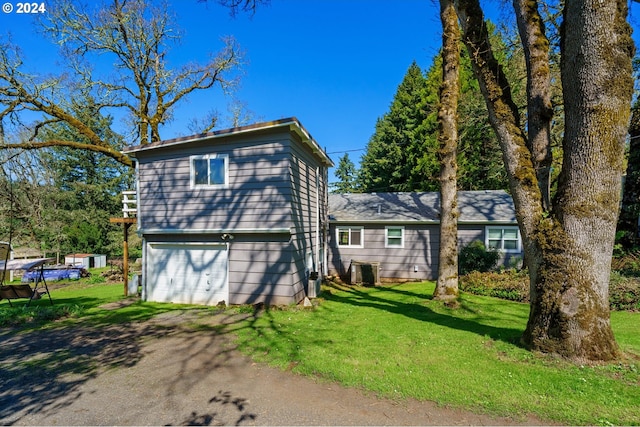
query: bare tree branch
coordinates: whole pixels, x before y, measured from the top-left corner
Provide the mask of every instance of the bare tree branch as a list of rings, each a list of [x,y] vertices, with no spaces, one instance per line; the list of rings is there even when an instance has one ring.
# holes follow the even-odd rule
[[[46,35],[55,43],[59,45],[70,73],[46,78],[26,71],[19,48],[0,39],[0,122],[11,119],[25,127],[23,112],[42,113],[42,118],[28,124],[32,132],[31,141],[13,145],[3,141],[0,148],[15,148],[33,149],[56,145],[101,152],[129,166],[132,162],[74,114],[73,99],[93,99],[95,111],[106,109],[124,111],[132,127],[129,133],[138,137],[130,143],[148,143],[161,139],[161,127],[170,120],[179,103],[196,91],[211,89],[217,85],[226,93],[233,90],[237,81],[236,71],[241,65],[241,54],[233,38],[223,39],[223,49],[204,64],[193,63],[171,69],[167,63],[167,55],[180,39],[180,33],[168,5],[140,0],[109,0],[102,7],[84,6],[72,0],[57,0],[55,7],[51,7],[48,16],[40,21]],[[87,141],[40,141],[43,129],[55,122],[65,122]],[[113,69],[98,72],[94,69],[97,56],[113,58]]]

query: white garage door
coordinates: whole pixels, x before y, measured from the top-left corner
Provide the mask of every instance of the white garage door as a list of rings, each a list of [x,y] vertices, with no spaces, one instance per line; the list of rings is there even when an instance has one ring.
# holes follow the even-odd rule
[[[146,281],[146,299],[150,301],[194,304],[215,305],[222,301],[229,302],[228,275],[228,255],[227,246],[223,244],[186,244],[164,243],[151,243],[147,244],[146,265],[147,276]]]

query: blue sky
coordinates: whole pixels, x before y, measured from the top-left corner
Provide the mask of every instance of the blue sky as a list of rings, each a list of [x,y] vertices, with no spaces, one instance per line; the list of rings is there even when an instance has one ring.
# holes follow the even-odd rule
[[[233,35],[245,54],[242,82],[234,96],[252,111],[257,122],[296,116],[336,163],[346,151],[356,164],[374,130],[376,120],[387,111],[397,88],[407,69],[414,59],[423,70],[430,66],[440,44],[440,25],[437,2],[432,0],[272,0],[269,6],[260,7],[253,17],[241,13],[234,18],[213,0],[203,3],[193,0],[173,0],[172,5],[184,34],[181,45],[170,57],[170,61],[204,61],[221,47],[220,36]],[[0,13],[0,32],[10,31],[27,56],[27,64],[53,64],[56,50],[48,46],[34,33],[30,16],[18,14]],[[193,96],[176,111],[174,120],[161,136],[166,139],[192,133],[186,128],[189,120],[213,109],[225,115],[228,101],[217,88],[208,92]],[[499,1],[482,1],[491,11],[487,14],[495,19],[499,16]],[[631,15],[640,13],[640,5],[634,4]],[[16,6],[17,1],[6,0]]]
[[[246,55],[245,74],[236,97],[246,105],[260,121],[296,116],[336,163],[346,151],[357,164],[374,129],[376,120],[387,111],[396,90],[411,62],[415,60],[423,68],[429,67],[440,43],[440,25],[437,6],[428,0],[373,1],[359,0],[272,0],[270,6],[259,8],[254,16],[241,15],[231,18],[226,10],[210,2],[206,4],[198,3],[185,7],[184,2],[177,9],[181,20],[187,21],[185,42],[192,46],[205,39],[217,41],[219,35],[233,34]],[[199,98],[191,103],[207,106],[207,101]],[[226,108],[222,105],[217,109],[224,114]]]

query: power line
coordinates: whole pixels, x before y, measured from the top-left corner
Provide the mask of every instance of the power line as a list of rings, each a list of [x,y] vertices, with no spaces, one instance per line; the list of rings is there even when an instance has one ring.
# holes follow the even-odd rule
[[[359,148],[361,149],[357,149],[347,150],[339,151],[329,152],[325,154],[334,154],[343,153],[359,151],[363,151],[367,148]]]

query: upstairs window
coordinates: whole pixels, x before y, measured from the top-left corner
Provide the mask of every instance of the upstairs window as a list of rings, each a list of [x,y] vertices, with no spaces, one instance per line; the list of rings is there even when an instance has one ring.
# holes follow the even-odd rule
[[[505,226],[501,227],[487,227],[486,232],[486,237],[485,246],[489,249],[499,250],[505,252],[521,252],[521,241],[518,227],[512,226]]]
[[[386,247],[390,247],[403,248],[404,246],[404,227],[390,227],[385,227],[385,233],[386,237],[385,244]]]
[[[228,184],[228,155],[212,154],[196,156],[190,157],[191,171],[191,186],[194,188],[202,187],[209,188],[225,188]]]
[[[337,227],[336,231],[337,233],[337,241],[339,247],[363,247],[363,227]]]

